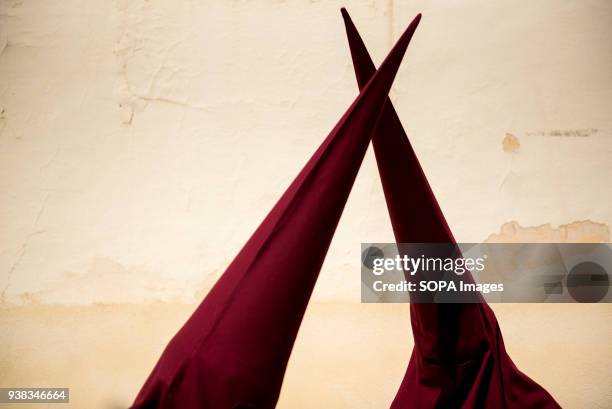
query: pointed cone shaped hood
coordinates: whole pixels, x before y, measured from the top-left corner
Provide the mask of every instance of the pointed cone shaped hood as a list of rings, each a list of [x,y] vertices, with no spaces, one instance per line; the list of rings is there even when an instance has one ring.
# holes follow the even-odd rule
[[[396,73],[416,25],[414,22],[401,37],[386,59],[341,119],[245,245],[191,317],[168,345],[136,399],[133,408],[223,409],[246,408],[273,408],[278,398],[285,369],[303,316],[331,240],[368,146],[374,128]]]
[[[403,381],[392,405],[393,409],[447,407],[462,408],[559,408],[553,398],[542,388],[517,369],[506,352],[496,318],[486,303],[478,304],[411,304],[411,318],[415,346]],[[397,243],[455,243],[454,239],[393,106],[388,100],[373,135],[373,146]],[[358,85],[361,89],[376,70],[365,46],[346,10],[342,11]]]

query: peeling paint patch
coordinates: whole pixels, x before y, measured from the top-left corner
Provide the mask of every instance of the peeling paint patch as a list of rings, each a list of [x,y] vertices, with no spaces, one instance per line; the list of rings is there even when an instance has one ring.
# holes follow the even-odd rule
[[[72,305],[90,305],[100,303],[108,303],[115,304],[125,302],[139,303],[162,302],[180,303],[184,302],[189,303],[200,301],[217,280],[221,273],[215,272],[204,274],[200,278],[192,280],[178,280],[174,274],[151,270],[145,265],[126,265],[108,257],[94,257],[86,269],[64,271],[59,279],[43,288],[29,285],[22,280],[15,279],[17,269],[29,255],[29,236],[6,273],[5,283],[0,290],[0,306],[19,306],[43,304]]]
[[[119,104],[121,119],[122,123],[127,125],[131,124],[133,116],[133,111],[134,113],[133,107],[131,103],[126,101],[126,102]]]
[[[599,130],[595,128],[583,128],[581,129],[568,129],[562,130],[558,129],[546,131],[535,131],[527,132],[526,135],[531,136],[538,136],[561,137],[589,137],[597,133]]]
[[[588,220],[577,221],[554,228],[551,224],[544,224],[537,226],[521,226],[517,221],[511,221],[502,225],[499,233],[492,234],[484,241],[487,243],[544,243],[548,242],[555,243],[601,243],[610,242],[611,235],[609,226],[603,223],[599,223]]]
[[[502,147],[504,152],[510,153],[514,153],[517,152],[520,147],[520,142],[518,138],[514,135],[510,133],[506,133],[506,134],[502,142]]]

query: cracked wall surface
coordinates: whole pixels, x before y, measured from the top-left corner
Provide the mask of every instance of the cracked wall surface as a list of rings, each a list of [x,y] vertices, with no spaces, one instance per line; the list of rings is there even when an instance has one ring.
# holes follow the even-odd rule
[[[458,241],[528,241],[609,242],[612,219],[612,77],[612,4],[602,0],[558,2],[547,0],[517,7],[510,2],[370,1],[348,4],[318,1],[263,1],[197,2],[184,0],[38,1],[0,0],[0,345],[0,388],[20,382],[35,386],[49,378],[65,380],[79,408],[127,404],[171,334],[206,293],[356,95],[356,86],[339,7],[346,4],[375,60],[380,62],[404,27],[418,11],[424,15],[395,82],[392,99]],[[359,243],[394,241],[372,152],[365,159],[319,279],[303,332],[294,352],[279,407],[319,407],[299,385],[304,382],[324,391],[318,397],[332,407],[385,407],[399,383],[412,342],[406,306],[359,306]],[[520,367],[551,390],[564,407],[598,407],[612,398],[609,368],[612,357],[604,341],[612,337],[611,310],[609,306],[502,306],[496,306],[510,351]],[[350,373],[306,359],[315,352],[354,368]],[[77,378],[71,362],[84,366],[85,355],[98,370]],[[62,364],[43,358],[47,348],[68,359]],[[321,345],[316,333],[336,328],[328,345]],[[572,350],[576,358],[558,359],[553,354]],[[123,345],[119,351],[101,346],[103,341]],[[380,359],[364,358],[373,351],[385,349]],[[124,371],[122,358],[133,357],[135,363]],[[362,335],[364,341],[352,345],[354,332]],[[593,337],[576,336],[597,327]],[[313,378],[325,372],[335,380]],[[561,375],[577,380],[569,385]]]

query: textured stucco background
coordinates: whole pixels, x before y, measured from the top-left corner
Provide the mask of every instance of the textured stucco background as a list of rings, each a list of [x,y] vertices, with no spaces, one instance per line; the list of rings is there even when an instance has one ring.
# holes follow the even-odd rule
[[[166,343],[210,287],[357,94],[339,6],[346,4],[375,59],[379,62],[417,11],[424,14],[391,93],[393,100],[458,241],[609,241],[612,218],[612,3],[606,0],[514,2],[506,1],[313,1],[71,0],[57,1],[0,0],[0,386],[70,386],[73,408],[125,407],[129,404]],[[373,154],[368,152],[329,253],[290,362],[278,408],[387,408],[403,375],[412,344],[407,305],[359,305],[359,243],[393,241]],[[549,390],[567,408],[612,408],[612,305],[494,305],[509,350],[517,365]]]

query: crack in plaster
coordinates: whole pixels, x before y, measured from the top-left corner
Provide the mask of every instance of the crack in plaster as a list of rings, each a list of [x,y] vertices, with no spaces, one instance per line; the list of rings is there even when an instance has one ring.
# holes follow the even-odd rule
[[[11,266],[7,273],[7,281],[5,286],[0,294],[0,304],[5,303],[6,297],[6,293],[10,287],[13,275],[15,271],[19,265],[22,261],[26,252],[29,242],[31,238],[42,233],[46,232],[46,230],[36,230],[31,233],[27,235],[25,239],[20,248],[18,255],[16,259]],[[41,204],[41,205],[34,219],[33,228],[36,228],[40,219],[40,218],[46,207],[50,195],[51,194],[47,193]]]
[[[159,59],[160,61],[157,68],[149,81],[148,88],[145,94],[137,92],[131,83],[128,74],[128,69],[129,57],[134,55],[135,52],[144,49],[134,39],[140,37],[132,33],[129,21],[129,11],[126,5],[119,7],[119,30],[120,34],[117,40],[114,52],[117,58],[118,72],[118,76],[120,81],[119,98],[119,105],[122,124],[131,125],[135,112],[143,109],[149,103],[159,102],[199,111],[210,111],[208,107],[193,104],[186,100],[181,100],[164,96],[155,96],[156,92],[159,88],[158,83],[160,73],[167,67],[166,62],[168,58],[168,53],[177,46],[181,44],[181,41],[176,41],[164,49]]]
[[[0,294],[0,304],[6,303],[6,293],[11,285],[12,278],[16,269],[22,261],[24,257],[31,238],[37,235],[41,234],[45,232],[45,230],[38,230],[28,235],[20,248],[19,253],[15,261],[11,266],[7,274],[7,282]]]

